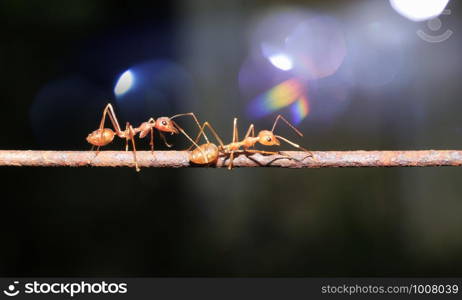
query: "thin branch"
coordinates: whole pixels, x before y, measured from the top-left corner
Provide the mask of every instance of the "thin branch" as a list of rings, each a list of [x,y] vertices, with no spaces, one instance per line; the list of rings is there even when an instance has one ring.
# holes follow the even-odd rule
[[[287,151],[281,152],[285,155],[267,155],[256,154],[248,155],[240,154],[234,161],[234,167],[269,167],[302,168],[347,167],[420,167],[443,166],[462,166],[462,151],[452,150],[422,150],[418,151],[313,151],[314,158],[306,157],[306,152]],[[0,150],[0,166],[31,166],[54,167],[80,167],[84,166],[105,167],[134,167],[132,152],[118,151],[102,151],[97,155],[91,151],[38,151]],[[188,151],[155,151],[152,155],[151,151],[137,151],[138,163],[140,167],[159,167],[170,168],[191,167]],[[222,156],[213,167],[226,167],[228,162],[227,158]],[[287,156],[294,158],[289,160]]]

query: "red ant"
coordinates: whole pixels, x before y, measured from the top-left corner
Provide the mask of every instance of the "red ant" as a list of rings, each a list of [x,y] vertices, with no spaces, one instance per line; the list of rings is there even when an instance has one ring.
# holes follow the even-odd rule
[[[256,137],[255,134],[254,125],[251,124],[243,140],[239,141],[237,125],[237,118],[234,118],[233,133],[233,138],[231,143],[225,145],[212,126],[207,121],[201,126],[199,134],[196,138],[195,143],[197,143],[202,134],[207,142],[199,146],[191,152],[190,157],[191,162],[202,165],[216,162],[220,154],[229,155],[229,162],[228,169],[232,169],[235,153],[256,153],[272,155],[275,154],[282,154],[279,152],[257,150],[248,149],[259,143],[266,146],[279,146],[281,140],[299,149],[308,153],[308,157],[313,157],[313,155],[310,151],[291,141],[281,136],[274,134],[274,130],[279,120],[282,120],[300,136],[304,135],[281,115],[277,115],[271,131],[267,130],[260,131]],[[216,145],[210,142],[204,131],[207,126],[219,143],[219,146]],[[289,160],[294,158],[288,156]],[[240,149],[242,146],[243,150]]]
[[[139,137],[143,138],[150,134],[150,144],[152,154],[154,149],[154,129],[157,129],[166,146],[170,148],[172,145],[168,144],[163,133],[177,134],[180,132],[188,138],[194,145],[198,146],[191,138],[173,119],[182,116],[192,116],[198,127],[200,128],[200,124],[194,113],[190,112],[191,113],[178,114],[171,117],[160,117],[155,120],[154,118],[150,118],[147,122],[143,122],[140,126],[135,128],[128,122],[126,123],[125,130],[122,131],[117,119],[112,105],[109,102],[104,109],[102,118],[98,129],[89,134],[86,139],[89,143],[93,145],[92,149],[97,145],[97,153],[99,152],[99,148],[112,142],[115,136],[117,136],[126,140],[125,150],[128,151],[128,144],[130,140],[132,144],[136,171],[140,171],[137,161],[136,152],[136,148],[134,138],[139,132]],[[115,131],[109,128],[104,128],[106,116],[108,116],[115,130]]]

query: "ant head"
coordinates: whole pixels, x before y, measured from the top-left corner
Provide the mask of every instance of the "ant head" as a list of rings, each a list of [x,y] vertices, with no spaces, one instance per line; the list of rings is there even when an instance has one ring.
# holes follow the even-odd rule
[[[258,137],[258,142],[263,145],[268,146],[279,146],[280,144],[279,140],[276,137],[273,133],[273,132],[267,130],[263,130],[259,132]]]
[[[155,122],[155,128],[156,128],[160,131],[169,133],[173,133],[177,134],[178,132],[178,131],[175,127],[173,122],[170,118],[166,117],[159,117]]]

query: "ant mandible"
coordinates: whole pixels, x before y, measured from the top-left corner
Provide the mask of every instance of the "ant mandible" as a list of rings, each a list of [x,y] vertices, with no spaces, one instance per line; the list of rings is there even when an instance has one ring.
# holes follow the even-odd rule
[[[104,109],[101,121],[98,129],[89,134],[86,139],[90,144],[97,147],[96,153],[98,154],[100,147],[105,146],[112,142],[116,135],[120,138],[125,139],[126,143],[125,150],[128,151],[128,145],[130,140],[132,144],[135,166],[137,171],[140,171],[137,160],[136,153],[136,148],[134,138],[139,132],[139,137],[143,138],[150,134],[150,144],[152,154],[154,149],[154,129],[157,129],[165,145],[170,148],[172,145],[168,144],[163,133],[177,134],[180,132],[188,138],[188,140],[198,147],[198,146],[191,138],[173,119],[182,116],[191,116],[194,120],[200,129],[200,124],[195,114],[191,112],[189,113],[178,114],[171,117],[160,117],[156,119],[150,118],[147,122],[143,122],[140,126],[135,128],[128,122],[126,122],[125,130],[122,130],[119,124],[112,105],[109,102]],[[115,130],[104,127],[107,115],[108,116]]]
[[[204,165],[216,162],[220,154],[229,155],[229,162],[228,169],[232,169],[235,153],[257,153],[271,155],[276,154],[280,154],[280,152],[256,150],[249,149],[259,143],[266,146],[279,146],[281,140],[296,148],[308,153],[308,157],[313,157],[313,155],[310,151],[291,141],[281,136],[273,134],[279,120],[283,121],[301,137],[304,135],[281,115],[277,115],[271,131],[267,130],[260,131],[256,137],[255,134],[254,124],[250,125],[243,140],[239,141],[237,125],[237,118],[234,118],[233,129],[233,138],[232,142],[228,144],[224,144],[222,140],[212,126],[207,121],[200,127],[200,131],[195,141],[196,145],[201,135],[203,135],[207,143],[201,145],[192,151],[190,155],[190,161],[196,164]],[[210,142],[204,131],[207,126],[219,143],[219,146],[216,145]],[[294,158],[288,156],[289,160]]]

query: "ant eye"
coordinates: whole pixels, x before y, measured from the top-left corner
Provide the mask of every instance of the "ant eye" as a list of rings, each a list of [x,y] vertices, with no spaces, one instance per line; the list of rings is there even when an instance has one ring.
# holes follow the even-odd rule
[[[165,125],[166,127],[167,123],[166,121],[162,121],[161,123],[164,127]]]
[[[271,142],[272,140],[273,139],[269,136],[266,138],[268,142]]]

